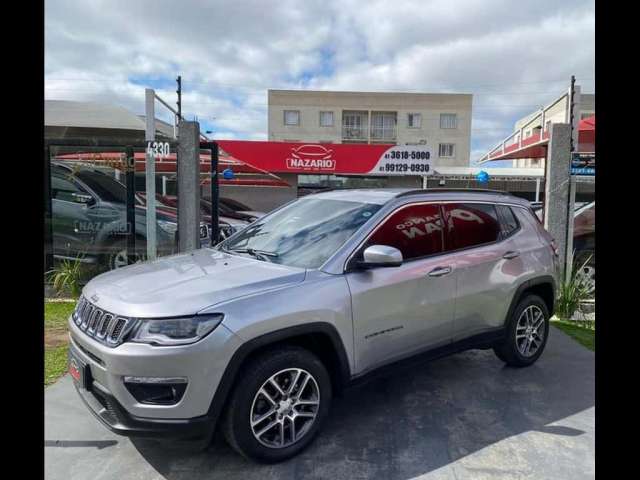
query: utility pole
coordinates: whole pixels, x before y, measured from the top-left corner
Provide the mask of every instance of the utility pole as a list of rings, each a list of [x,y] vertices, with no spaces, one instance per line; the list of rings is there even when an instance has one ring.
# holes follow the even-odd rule
[[[575,148],[574,141],[574,108],[575,86],[575,77],[576,76],[572,75],[570,85],[569,111],[569,122],[571,131],[571,135],[570,150],[573,154]]]
[[[573,267],[573,243],[575,199],[577,187],[575,176],[569,173],[569,190],[567,210],[566,235],[565,239],[566,251],[566,264],[564,267],[565,278],[571,278]],[[577,149],[578,138],[579,114],[580,109],[575,107],[580,104],[581,89],[575,85],[575,77],[573,74],[571,78],[569,96],[569,114],[570,136],[570,165],[571,165],[573,154]]]
[[[182,92],[181,76],[179,74],[176,80],[177,84],[177,91],[176,89],[177,97],[177,111],[178,121],[182,120],[181,108],[182,104],[181,100]]]

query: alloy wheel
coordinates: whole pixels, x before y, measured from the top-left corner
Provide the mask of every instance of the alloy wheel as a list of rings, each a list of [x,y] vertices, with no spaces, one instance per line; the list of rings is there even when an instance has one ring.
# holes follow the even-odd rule
[[[522,313],[518,320],[516,328],[516,342],[519,353],[525,357],[531,357],[539,350],[543,343],[546,328],[544,315],[540,307],[536,305],[529,305]]]
[[[123,249],[115,253],[112,260],[111,265],[111,269],[116,269],[124,267],[128,265],[127,250]],[[134,256],[134,263],[139,263],[145,261],[145,256],[141,254],[137,253]]]
[[[585,265],[576,272],[576,277],[578,281],[582,284],[587,291],[587,292],[591,297],[595,292],[595,265]]]
[[[317,382],[308,371],[297,368],[290,368],[278,372],[265,381],[254,397],[251,408],[249,421],[254,437],[263,445],[270,448],[283,448],[293,445],[309,432],[315,421],[319,410],[320,402],[320,393]]]

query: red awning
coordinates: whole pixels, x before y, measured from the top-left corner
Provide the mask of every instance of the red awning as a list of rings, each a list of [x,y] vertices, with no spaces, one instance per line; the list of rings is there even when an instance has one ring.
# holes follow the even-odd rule
[[[290,185],[278,176],[227,155],[220,155],[218,164],[219,184],[226,185],[289,187]],[[56,155],[55,160],[84,162],[99,166],[118,168],[123,167],[123,152],[79,152]],[[176,153],[156,159],[155,168],[157,173],[176,173]],[[136,172],[145,172],[146,156],[144,152],[135,152],[134,155]],[[206,174],[210,173],[211,158],[209,154],[200,154],[200,172]],[[235,177],[229,180],[223,178],[221,173],[228,168],[232,170]],[[208,176],[200,181],[202,185],[211,184]]]

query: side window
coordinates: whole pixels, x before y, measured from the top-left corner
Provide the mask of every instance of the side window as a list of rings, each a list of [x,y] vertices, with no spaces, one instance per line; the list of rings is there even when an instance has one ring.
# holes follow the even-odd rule
[[[506,238],[513,234],[519,228],[519,224],[511,208],[505,205],[497,205],[496,207],[500,220],[501,228],[501,232],[500,239]]]
[[[400,250],[405,260],[417,258],[442,252],[443,241],[442,221],[439,204],[422,204],[420,205],[412,205],[401,208],[391,215],[373,234],[367,242],[366,246],[377,244],[392,246]]]
[[[75,183],[61,176],[53,174],[51,178],[51,194],[52,198],[71,202],[75,202],[76,200],[73,194],[76,193],[84,193]]]
[[[446,232],[447,236],[446,245],[446,251],[461,249],[494,242],[498,240],[501,230],[495,206],[489,204],[458,203],[454,204],[445,204],[443,207],[446,223]]]

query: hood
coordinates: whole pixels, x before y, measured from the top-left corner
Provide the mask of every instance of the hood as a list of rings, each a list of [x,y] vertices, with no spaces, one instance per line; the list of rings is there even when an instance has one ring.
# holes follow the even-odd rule
[[[231,255],[220,251],[205,248],[188,253],[164,257],[154,261],[137,264],[105,273],[94,278],[83,288],[83,295],[99,307],[112,313],[139,318],[166,317],[195,314],[207,307],[236,298],[302,282],[305,277],[305,270],[257,260],[249,257]]]

